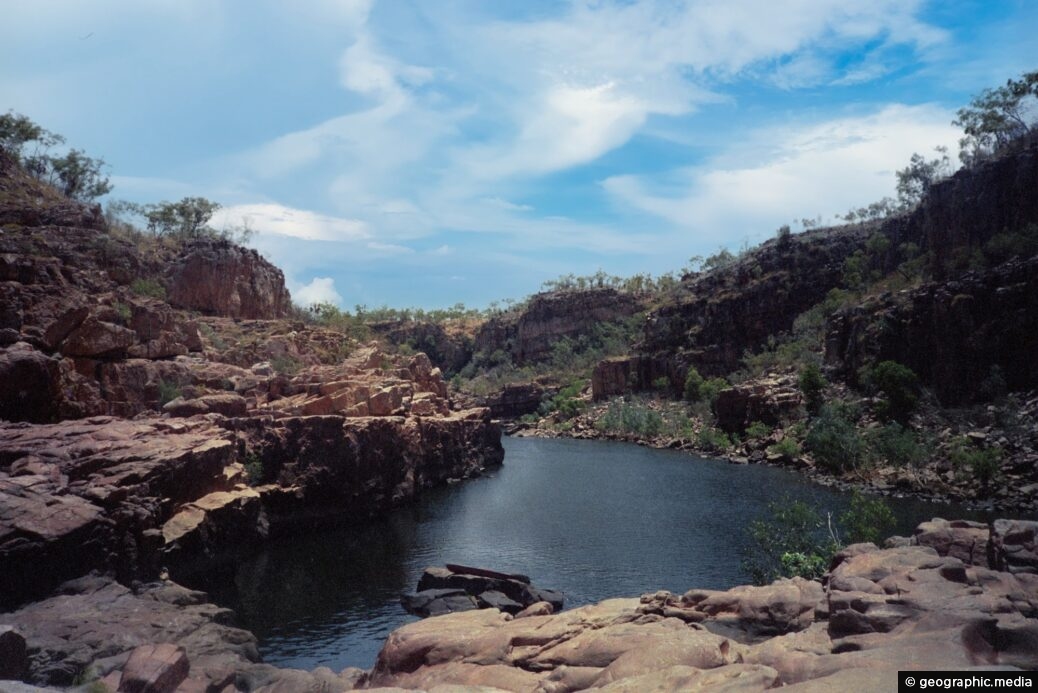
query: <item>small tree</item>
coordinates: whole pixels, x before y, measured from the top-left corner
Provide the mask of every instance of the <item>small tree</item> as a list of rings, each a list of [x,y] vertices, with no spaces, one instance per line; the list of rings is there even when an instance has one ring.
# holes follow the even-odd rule
[[[963,128],[965,135],[960,141],[960,158],[965,165],[972,165],[985,156],[1002,150],[1014,140],[1035,131],[1036,98],[1038,94],[1038,71],[1024,73],[1019,79],[1009,79],[1004,86],[983,91],[971,101],[969,105],[959,110],[953,124]]]
[[[913,153],[908,166],[897,172],[897,183],[898,199],[901,206],[906,209],[913,207],[923,199],[934,184],[951,173],[951,165],[946,147],[936,147],[935,151],[941,156],[929,160],[917,153]]]
[[[89,201],[109,193],[112,189],[109,179],[101,174],[105,164],[103,160],[86,156],[83,151],[73,149],[63,157],[50,157],[49,161],[52,174],[52,182],[68,197],[81,201]]]
[[[798,385],[804,397],[805,406],[810,414],[816,415],[824,402],[823,393],[828,384],[819,367],[812,363],[804,367],[799,376]]]

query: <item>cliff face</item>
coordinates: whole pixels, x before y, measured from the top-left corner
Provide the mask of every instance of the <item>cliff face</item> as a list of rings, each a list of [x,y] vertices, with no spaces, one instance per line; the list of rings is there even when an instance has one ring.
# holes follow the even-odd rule
[[[223,240],[198,240],[186,246],[167,271],[165,276],[170,303],[177,307],[209,314],[238,318],[271,319],[285,316],[291,304],[290,296],[285,286],[283,273],[264,259],[254,250],[242,248]]]
[[[829,321],[826,342],[826,359],[844,379],[855,383],[861,366],[892,359],[908,366],[926,382],[944,404],[951,405],[974,401],[983,395],[982,384],[997,365],[1010,391],[1038,387],[1038,372],[1034,367],[1034,356],[1038,351],[1038,258],[1012,261],[990,270],[970,272],[952,281],[929,283],[913,290],[882,296],[834,315]]]
[[[188,571],[252,548],[271,533],[363,518],[409,500],[427,486],[472,475],[503,460],[499,428],[489,422],[486,410],[452,411],[442,374],[423,353],[406,359],[359,347],[344,334],[273,318],[285,314],[290,303],[281,272],[251,251],[214,239],[177,246],[154,242],[143,249],[107,230],[98,209],[72,203],[7,163],[0,167],[0,400],[0,566],[0,609],[41,596],[64,580],[99,569],[125,582],[156,577],[160,565]],[[218,314],[197,321],[183,308]]]
[[[562,338],[576,338],[589,333],[601,323],[615,323],[634,315],[645,308],[644,302],[637,296],[610,288],[598,288],[581,291],[568,291],[544,293],[533,296],[526,307],[518,311],[493,318],[480,327],[475,337],[474,350],[488,354],[500,350],[509,354],[518,366],[550,358],[553,345]]]
[[[1022,146],[1019,150],[959,172],[932,187],[923,203],[908,216],[892,220],[884,225],[883,232],[892,240],[890,252],[892,257],[902,242],[915,242],[923,252],[931,252],[934,258],[933,267],[939,278],[946,278],[950,271],[949,266],[955,254],[979,248],[995,234],[1005,231],[1016,231],[1032,223],[1038,223],[1038,141]],[[887,269],[894,267],[891,260]]]
[[[768,337],[790,329],[796,316],[822,300],[829,291],[841,283],[844,258],[863,246],[870,230],[866,228],[816,230],[792,237],[783,242],[773,240],[728,267],[688,277],[647,317],[644,340],[638,351],[647,356],[667,356],[684,366],[693,365],[705,375],[723,375],[737,368],[745,350],[757,350],[766,343]]]
[[[451,374],[456,373],[470,361],[473,355],[473,338],[462,330],[450,331],[440,324],[434,322],[408,321],[401,321],[379,322],[370,326],[374,333],[397,345],[406,345],[414,350],[423,352],[439,367],[445,372]]]

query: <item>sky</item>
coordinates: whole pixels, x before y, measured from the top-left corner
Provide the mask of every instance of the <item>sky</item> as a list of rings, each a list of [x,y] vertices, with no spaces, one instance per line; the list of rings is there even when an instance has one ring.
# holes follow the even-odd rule
[[[223,205],[213,222],[218,227],[250,226],[256,233],[250,244],[283,270],[296,303],[434,308],[521,298],[562,273],[658,274],[682,269],[690,257],[759,243],[802,218],[824,220],[895,193],[895,174],[912,156],[944,145],[957,152],[955,112],[981,90],[1038,67],[1038,3],[1028,0],[785,0],[299,0],[0,0],[0,110],[21,113],[108,164],[114,198],[149,203],[200,195]]]

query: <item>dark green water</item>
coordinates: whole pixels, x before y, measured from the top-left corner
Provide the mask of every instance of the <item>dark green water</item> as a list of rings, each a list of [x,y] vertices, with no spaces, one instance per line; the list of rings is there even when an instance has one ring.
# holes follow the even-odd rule
[[[740,565],[744,526],[764,513],[767,503],[785,495],[814,502],[837,513],[847,508],[849,494],[812,484],[786,470],[756,466],[740,466],[627,444],[593,441],[529,439],[505,439],[505,465],[487,477],[428,492],[419,503],[368,526],[299,537],[270,545],[264,552],[238,565],[233,584],[209,585],[218,601],[238,611],[240,624],[258,635],[265,661],[290,668],[371,666],[387,634],[413,619],[399,607],[398,594],[414,589],[423,567],[453,562],[529,574],[537,585],[565,592],[568,608],[614,596],[635,596],[660,589],[682,592],[694,587],[723,589],[750,581]],[[890,500],[899,520],[898,533],[907,534],[921,521],[935,517],[978,517],[961,508],[909,499]]]

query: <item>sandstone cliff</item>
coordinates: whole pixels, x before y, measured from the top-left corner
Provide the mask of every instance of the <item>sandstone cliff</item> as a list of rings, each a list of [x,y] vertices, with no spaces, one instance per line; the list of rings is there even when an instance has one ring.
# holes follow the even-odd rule
[[[555,343],[564,338],[576,339],[591,332],[604,323],[617,323],[645,309],[644,297],[608,288],[598,288],[579,291],[548,292],[534,295],[526,306],[490,319],[478,329],[474,341],[474,350],[489,355],[496,351],[506,352],[515,364],[521,365],[548,359]]]

